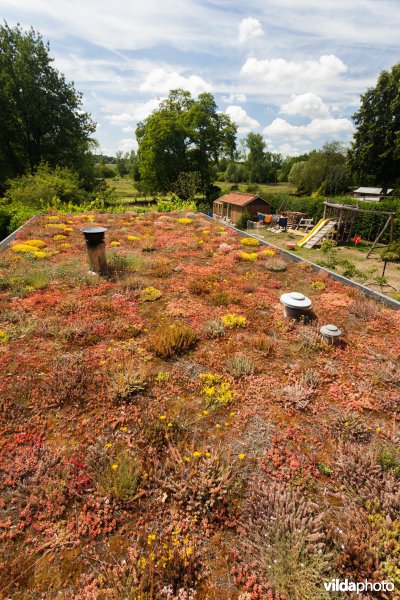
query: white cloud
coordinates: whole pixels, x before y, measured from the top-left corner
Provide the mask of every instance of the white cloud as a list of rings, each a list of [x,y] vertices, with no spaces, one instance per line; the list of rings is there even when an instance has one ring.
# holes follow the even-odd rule
[[[212,85],[197,75],[191,75],[186,77],[177,72],[169,72],[163,68],[155,68],[147,75],[144,81],[140,86],[140,91],[158,93],[168,93],[170,89],[182,88],[189,91],[193,95],[197,95],[202,92],[210,92],[212,89]]]
[[[138,146],[137,141],[133,138],[125,138],[118,141],[118,149],[124,152],[130,152],[131,150],[135,150],[135,152],[138,148]]]
[[[249,116],[245,110],[241,107],[236,105],[228,106],[225,112],[238,126],[238,133],[248,133],[260,126],[259,122],[255,119]]]
[[[235,102],[246,103],[247,99],[246,95],[242,93],[231,93],[231,94],[224,96],[221,97],[221,100],[226,103],[231,104]]]
[[[124,112],[107,116],[105,118],[111,125],[120,126],[124,132],[134,133],[136,128],[132,126],[139,121],[143,120],[159,107],[160,104],[165,98],[154,98],[144,102],[133,103],[129,108],[130,108],[129,112]]]
[[[280,112],[283,114],[292,115],[298,115],[311,118],[330,118],[330,113],[329,108],[324,103],[320,97],[315,94],[308,92],[308,93],[297,95],[292,95],[291,100],[287,103],[281,106]]]
[[[305,88],[311,90],[314,94],[327,85],[331,85],[341,75],[347,71],[347,67],[339,58],[334,55],[323,55],[317,60],[308,60],[301,62],[289,61],[283,58],[276,58],[260,60],[253,57],[246,60],[241,69],[241,74],[249,80],[258,83],[273,85],[273,93],[285,92],[292,91],[292,93],[304,93]]]
[[[278,153],[282,154],[284,156],[297,156],[303,153],[304,153],[304,149],[305,148],[301,149],[300,148],[287,143],[282,143],[272,147],[271,150]]]
[[[247,17],[242,20],[239,25],[239,35],[238,40],[239,44],[244,44],[250,39],[262,36],[264,32],[263,31],[261,24],[259,20],[252,17]]]
[[[263,129],[263,133],[273,138],[288,138],[298,144],[303,140],[308,138],[314,140],[321,137],[327,137],[331,138],[336,137],[344,138],[348,139],[354,131],[354,127],[352,123],[349,119],[342,118],[338,119],[332,118],[319,118],[311,120],[307,125],[293,125],[281,118],[276,118],[272,123]]]

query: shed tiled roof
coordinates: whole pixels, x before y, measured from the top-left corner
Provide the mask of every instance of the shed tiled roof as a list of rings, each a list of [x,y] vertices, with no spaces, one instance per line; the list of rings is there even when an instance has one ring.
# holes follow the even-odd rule
[[[260,197],[260,196],[252,194],[239,192],[232,192],[234,193],[227,194],[219,198],[218,197],[218,201],[222,201],[222,202],[238,206],[244,206],[248,204],[254,200],[258,200],[267,205],[270,206],[270,203]]]

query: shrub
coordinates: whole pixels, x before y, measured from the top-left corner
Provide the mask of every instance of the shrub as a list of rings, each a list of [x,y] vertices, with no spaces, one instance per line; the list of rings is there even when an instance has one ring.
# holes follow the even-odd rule
[[[219,321],[211,320],[205,323],[203,330],[207,338],[214,339],[224,336],[225,332],[225,327],[223,323]]]
[[[205,518],[210,522],[222,522],[228,514],[229,509],[234,497],[238,495],[240,482],[236,475],[238,467],[229,456],[225,456],[220,453],[214,453],[189,449],[181,453],[176,447],[171,447],[170,454],[165,463],[165,476],[162,483],[162,489],[173,496],[177,504],[181,506],[184,510],[197,519]]]
[[[332,596],[324,590],[321,582],[329,577],[334,557],[327,544],[327,537],[323,527],[324,514],[317,505],[298,492],[280,485],[271,485],[261,484],[252,493],[243,510],[242,525],[245,534],[242,538],[242,547],[249,559],[273,588],[291,600],[327,600]]]
[[[204,279],[198,279],[191,282],[190,283],[188,287],[189,291],[193,294],[198,295],[205,295],[210,294],[211,290],[211,286],[210,282]]]
[[[311,287],[316,291],[323,291],[326,289],[326,285],[324,282],[318,281],[314,281],[311,283]]]
[[[337,459],[335,472],[340,482],[352,496],[366,508],[372,507],[393,519],[397,518],[400,507],[400,481],[390,470],[386,472],[378,462],[374,452],[364,446],[348,443],[342,447],[342,450]]]
[[[209,373],[207,374],[200,374],[199,377],[203,382],[202,393],[204,401],[206,402],[207,408],[218,408],[230,404],[234,399],[235,395],[231,388],[229,382],[223,380],[221,376],[219,375]]]
[[[265,266],[267,270],[274,272],[281,272],[286,271],[287,267],[287,265],[285,261],[281,259],[277,258],[271,258],[268,260],[264,262]]]
[[[155,277],[164,278],[168,277],[171,275],[172,271],[171,267],[171,263],[167,260],[161,258],[157,260],[152,264],[152,273]]]
[[[126,451],[122,451],[115,455],[106,456],[102,463],[98,464],[98,473],[96,478],[99,489],[101,493],[111,497],[118,501],[126,501],[133,500],[138,490],[139,485],[141,481],[141,468],[137,461]]]
[[[385,472],[390,472],[398,478],[400,478],[400,453],[398,448],[395,444],[387,442],[388,443],[383,443],[379,446],[377,456],[377,463],[382,467]]]
[[[241,214],[239,219],[236,224],[237,229],[246,229],[247,227],[247,221],[251,220],[252,216],[249,212],[249,211],[245,209]]]
[[[351,441],[359,443],[365,443],[369,442],[372,436],[372,432],[362,420],[356,412],[352,412],[341,415],[333,421],[333,428],[340,439],[347,441],[351,440]]]
[[[359,318],[363,320],[374,320],[379,318],[381,314],[382,307],[376,302],[367,298],[361,295],[356,297],[350,307],[350,313]]]
[[[93,382],[93,374],[82,363],[82,354],[78,352],[74,354],[66,354],[57,359],[53,364],[51,369],[46,375],[38,389],[35,390],[38,402],[44,400],[47,405],[54,406],[62,406],[66,404],[78,404],[82,405],[90,392],[91,385]]]
[[[10,181],[10,186],[6,193],[7,200],[14,205],[26,205],[36,208],[40,208],[52,202],[53,198],[57,198],[63,202],[73,202],[78,205],[88,196],[80,187],[78,174],[65,167],[57,167],[53,170],[46,164],[42,163],[37,169],[35,173],[23,175]]]
[[[312,371],[311,376],[307,373],[301,377],[297,382],[288,385],[283,388],[283,394],[284,404],[286,408],[293,408],[297,410],[304,410],[313,399],[315,391],[314,381],[312,379]]]
[[[221,317],[221,321],[222,323],[226,328],[230,329],[238,327],[245,327],[247,323],[247,319],[243,316],[238,315],[233,313],[229,313]]]
[[[273,347],[273,340],[262,334],[257,334],[259,335],[254,336],[251,341],[255,348],[265,357],[270,355],[272,351]]]
[[[320,250],[325,254],[328,254],[332,252],[336,245],[336,243],[335,241],[331,239],[327,239],[322,242],[320,246]]]
[[[125,368],[119,369],[114,373],[109,389],[109,393],[111,398],[114,403],[129,402],[133,397],[142,392],[146,389],[147,383],[140,373],[134,367],[134,365],[127,365]]]
[[[252,360],[248,357],[242,354],[237,354],[227,359],[226,364],[227,371],[235,378],[240,378],[244,376],[252,374],[254,371],[254,364]]]
[[[140,243],[142,251],[143,252],[151,252],[155,250],[154,239],[154,238],[150,236],[146,236],[141,239],[141,243]]]
[[[150,339],[150,349],[158,356],[164,358],[170,358],[175,355],[183,354],[192,348],[196,344],[198,337],[196,333],[191,327],[179,323],[177,324],[165,325],[159,328]]]
[[[213,293],[211,297],[211,299],[212,303],[216,306],[229,306],[232,302],[233,301],[231,297],[228,292],[227,292],[223,290],[222,291],[218,291]]]

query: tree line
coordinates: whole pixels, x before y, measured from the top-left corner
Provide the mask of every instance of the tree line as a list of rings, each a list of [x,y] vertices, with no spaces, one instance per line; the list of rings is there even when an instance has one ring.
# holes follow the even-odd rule
[[[360,109],[354,114],[355,132],[351,146],[347,149],[338,142],[329,142],[320,149],[295,157],[288,157],[269,151],[261,134],[250,133],[243,139],[237,140],[237,126],[227,114],[220,113],[212,93],[204,93],[195,98],[183,89],[171,90],[167,98],[145,119],[136,126],[138,150],[110,157],[96,156],[97,143],[93,137],[96,127],[91,115],[82,110],[82,95],[53,65],[49,46],[33,28],[26,30],[3,23],[0,27],[0,182],[0,195],[29,199],[28,183],[38,176],[44,189],[54,173],[55,178],[45,196],[54,193],[59,198],[89,198],[106,192],[102,180],[116,173],[134,179],[138,190],[146,194],[174,192],[184,198],[199,194],[210,198],[215,190],[212,184],[216,181],[244,182],[255,184],[289,181],[295,185],[299,194],[335,195],[347,192],[352,184],[400,187],[400,63],[380,74],[376,85],[361,96]],[[17,192],[16,180],[24,183],[23,193]],[[65,175],[65,182],[61,186],[60,181]]]

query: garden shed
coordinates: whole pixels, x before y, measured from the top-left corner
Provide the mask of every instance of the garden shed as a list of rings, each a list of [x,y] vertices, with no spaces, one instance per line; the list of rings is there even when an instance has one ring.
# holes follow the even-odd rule
[[[246,211],[257,217],[257,213],[270,214],[271,212],[271,204],[259,196],[254,194],[238,192],[234,192],[225,195],[217,199],[213,204],[213,214],[214,218],[228,220],[235,223],[239,220],[243,212]]]
[[[393,191],[393,189],[389,188],[362,187],[361,187],[360,187],[353,191],[353,197],[363,201],[370,201],[368,202],[374,201],[378,202],[390,195]]]

